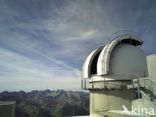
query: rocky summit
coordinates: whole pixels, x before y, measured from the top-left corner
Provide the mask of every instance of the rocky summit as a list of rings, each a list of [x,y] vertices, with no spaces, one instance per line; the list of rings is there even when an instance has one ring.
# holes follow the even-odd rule
[[[0,94],[0,100],[3,101],[16,101],[16,104],[15,117],[62,117],[67,116],[84,115],[88,115],[89,113],[89,93],[78,91],[70,91],[58,90],[52,91],[48,90],[40,91],[35,90],[27,93],[23,91],[15,92],[11,92],[5,91],[1,93]]]

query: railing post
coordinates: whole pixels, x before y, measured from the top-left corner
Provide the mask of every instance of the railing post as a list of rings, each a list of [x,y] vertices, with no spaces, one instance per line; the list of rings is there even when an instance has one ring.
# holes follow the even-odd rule
[[[151,86],[150,83],[151,85],[150,81],[150,79],[148,84],[149,86],[148,85],[149,88],[147,89],[151,90]]]
[[[103,89],[105,89],[105,77],[104,80],[104,84]]]
[[[83,77],[81,80],[81,89],[83,89]]]
[[[153,89],[153,84],[151,80],[150,79],[151,83],[151,90],[154,94]]]
[[[140,88],[140,78],[138,76],[138,85]]]
[[[92,89],[94,89],[93,78],[92,79]]]
[[[138,83],[137,89],[137,93],[139,100],[141,98],[140,94],[140,90],[139,85]]]
[[[85,85],[84,83],[85,86],[85,90],[86,88],[86,78],[85,81]]]
[[[146,79],[144,79],[144,86],[146,89]]]

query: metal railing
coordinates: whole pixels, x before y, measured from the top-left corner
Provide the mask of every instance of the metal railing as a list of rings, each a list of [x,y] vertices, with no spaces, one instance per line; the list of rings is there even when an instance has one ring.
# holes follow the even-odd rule
[[[134,89],[135,88],[139,87],[140,89],[143,88],[146,90],[150,91],[150,93],[152,93],[156,98],[156,83],[155,83],[148,78],[137,78],[139,79],[134,79],[133,82]]]
[[[81,79],[81,89],[87,90],[90,89],[94,89],[94,86],[93,79],[85,78],[83,79]]]
[[[127,89],[127,85],[132,83],[130,82],[132,81],[123,81],[125,80],[121,81],[118,82],[113,80],[108,80],[106,81],[105,79],[101,81],[102,80],[98,81],[94,81],[93,78],[85,78],[81,80],[81,89],[87,90],[96,89],[113,89],[117,88],[118,89],[125,88],[126,87]]]
[[[128,82],[124,81],[119,81],[123,83],[116,83],[116,81],[105,81],[105,79],[102,81],[94,81],[93,78],[85,78],[81,80],[81,89],[87,90],[94,89],[102,89],[117,88],[121,88],[126,87],[127,89],[128,85],[129,85],[133,86],[130,88],[135,88],[140,90],[141,89],[145,89],[151,91],[152,94],[153,92],[153,96],[154,94],[156,98],[156,83],[155,83],[148,78],[141,78],[133,79],[133,80]]]

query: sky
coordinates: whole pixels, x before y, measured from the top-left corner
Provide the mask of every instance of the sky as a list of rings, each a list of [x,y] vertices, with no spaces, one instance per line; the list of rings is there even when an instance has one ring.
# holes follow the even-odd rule
[[[109,42],[112,38],[114,33],[118,32],[119,33],[125,30],[138,33],[145,44],[141,47],[146,53],[147,55],[156,53],[156,4],[156,0],[0,0],[0,92],[5,91],[18,91],[22,90],[26,91],[51,89],[50,90],[60,89],[71,90],[80,90],[81,80],[81,69],[84,59],[94,49]]]

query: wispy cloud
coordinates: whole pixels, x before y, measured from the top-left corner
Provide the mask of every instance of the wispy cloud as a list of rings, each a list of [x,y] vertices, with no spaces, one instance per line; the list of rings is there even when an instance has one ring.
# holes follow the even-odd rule
[[[0,89],[13,90],[24,90],[29,91],[36,88],[39,89],[52,88],[50,89],[65,88],[71,88],[71,86],[74,88],[78,88],[78,84],[80,84],[80,80],[79,79],[80,75],[80,71],[77,69],[70,66],[65,66],[62,63],[60,68],[57,61],[55,64],[53,61],[52,66],[50,66],[43,64],[36,60],[33,60],[29,58],[10,51],[5,49],[0,48],[0,54],[2,55],[0,58],[0,68],[4,70],[0,71],[1,77],[1,82]],[[67,84],[71,83],[72,81],[72,85],[68,85]]]
[[[84,59],[89,52],[99,46],[107,43],[109,36],[113,33],[120,30],[132,30],[143,35],[143,39],[145,43],[144,49],[148,54],[152,53],[156,53],[155,40],[155,24],[156,16],[155,12],[156,8],[154,4],[155,1],[141,0],[134,2],[130,0],[125,1],[123,0],[116,1],[112,0],[109,1],[105,0],[87,0],[83,1],[77,0],[65,0],[61,1],[55,0],[45,0],[47,1],[37,0],[16,0],[12,1],[6,0],[1,0],[0,3],[0,43],[0,91],[7,90],[17,90],[24,89],[22,90],[42,89],[51,88],[49,89],[64,88],[68,89],[71,88],[80,88],[80,73],[82,64]]]

